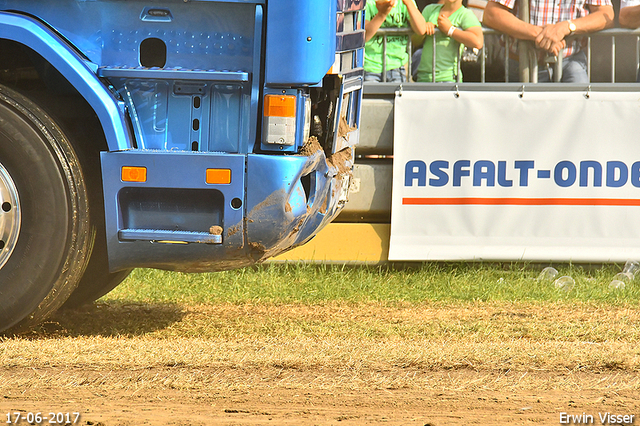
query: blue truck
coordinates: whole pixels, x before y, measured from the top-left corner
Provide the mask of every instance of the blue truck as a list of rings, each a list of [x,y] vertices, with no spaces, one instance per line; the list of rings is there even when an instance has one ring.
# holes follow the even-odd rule
[[[0,0],[0,331],[19,332],[33,326],[63,306],[75,307],[94,300],[116,287],[136,266],[193,272],[225,270],[255,264],[304,243],[338,215],[346,199],[359,131],[364,37],[364,0]]]

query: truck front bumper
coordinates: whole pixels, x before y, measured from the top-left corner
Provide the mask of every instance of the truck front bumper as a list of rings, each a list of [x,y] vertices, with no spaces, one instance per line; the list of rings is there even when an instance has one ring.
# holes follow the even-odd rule
[[[306,155],[271,155],[133,150],[103,153],[101,157],[104,188],[106,229],[110,271],[143,267],[192,272],[218,271],[250,265],[276,255],[308,241],[340,212],[345,201],[353,162],[353,152],[346,149],[328,158],[320,147]],[[146,175],[144,181],[129,181],[122,168],[144,168]],[[229,182],[208,182],[208,170],[229,171]]]

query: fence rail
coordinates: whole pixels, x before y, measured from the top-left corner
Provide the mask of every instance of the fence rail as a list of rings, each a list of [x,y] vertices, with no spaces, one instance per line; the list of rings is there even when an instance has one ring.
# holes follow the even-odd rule
[[[640,68],[640,28],[635,30],[616,28],[601,31],[594,33],[576,36],[580,38],[586,38],[587,42],[586,50],[588,67],[587,71],[590,82],[592,75],[592,64],[594,56],[593,39],[603,40],[609,38],[611,83],[616,83],[616,64],[618,60],[616,47],[618,38],[635,39],[635,62],[633,70],[635,76]],[[485,38],[485,47],[479,51],[480,73],[480,82],[486,82],[486,72],[488,59],[488,51],[498,49],[507,53],[513,41],[522,42],[492,29],[483,27],[483,35],[488,36],[502,36],[505,45],[498,45],[493,39],[488,46]],[[413,31],[409,28],[384,28],[377,31],[377,35],[383,36],[383,60],[382,69],[383,82],[386,82],[386,53],[387,37],[401,35],[408,36],[408,50],[409,54],[408,75],[412,76],[413,66],[412,60],[413,44],[412,39]],[[509,54],[502,54],[505,82],[509,82]],[[537,70],[538,66],[536,61],[530,61],[524,68],[530,68],[533,80],[530,82],[537,82]],[[554,75],[558,81],[561,76],[562,58],[554,57],[555,69]],[[431,37],[433,45],[432,66],[435,70],[436,53],[436,46],[435,37]],[[533,42],[525,42],[534,48]],[[605,45],[600,45],[598,51]],[[462,75],[458,69],[458,76]],[[496,59],[497,55],[490,59]],[[432,78],[435,80],[435,73]],[[459,66],[462,61],[458,61]]]

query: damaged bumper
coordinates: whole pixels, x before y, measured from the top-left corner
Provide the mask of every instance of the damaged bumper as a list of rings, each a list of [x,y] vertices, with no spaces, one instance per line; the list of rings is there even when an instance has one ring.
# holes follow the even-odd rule
[[[307,156],[274,157],[268,156],[248,155],[247,204],[246,229],[252,258],[258,261],[274,256],[307,242],[321,229],[338,215],[347,199],[353,161],[353,152],[351,148],[347,148],[327,158],[319,145]],[[283,168],[283,159],[286,164]]]
[[[338,215],[346,200],[353,162],[353,150],[348,147],[328,157],[319,145],[306,150],[305,155],[278,156],[253,154],[241,155],[133,150],[102,154],[107,236],[110,271],[143,267],[192,272],[218,271],[246,266],[262,261],[306,242]],[[132,166],[146,169],[145,181],[137,182],[123,180],[123,170]],[[228,170],[230,182],[208,182],[207,173],[211,171]]]

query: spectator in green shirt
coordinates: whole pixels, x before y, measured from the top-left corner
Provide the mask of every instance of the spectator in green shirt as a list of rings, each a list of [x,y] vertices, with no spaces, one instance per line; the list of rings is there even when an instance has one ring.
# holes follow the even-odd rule
[[[366,4],[365,15],[365,28],[366,38],[364,67],[365,73],[365,81],[383,81],[382,75],[383,67],[383,37],[376,34],[380,28],[405,28],[410,26],[414,32],[421,35],[426,29],[426,22],[417,7],[414,0],[379,0],[373,1],[369,0]],[[407,51],[408,35],[391,35],[387,37],[386,52],[386,82],[406,82],[406,72],[405,65],[408,61],[409,55]]]
[[[458,63],[460,56],[462,45],[472,48],[482,49],[483,45],[483,34],[481,25],[474,13],[462,5],[462,0],[444,0],[443,2],[426,6],[422,13],[426,22],[425,38],[416,78],[420,82],[433,82],[433,43],[431,37],[436,37],[435,82],[457,82]]]

